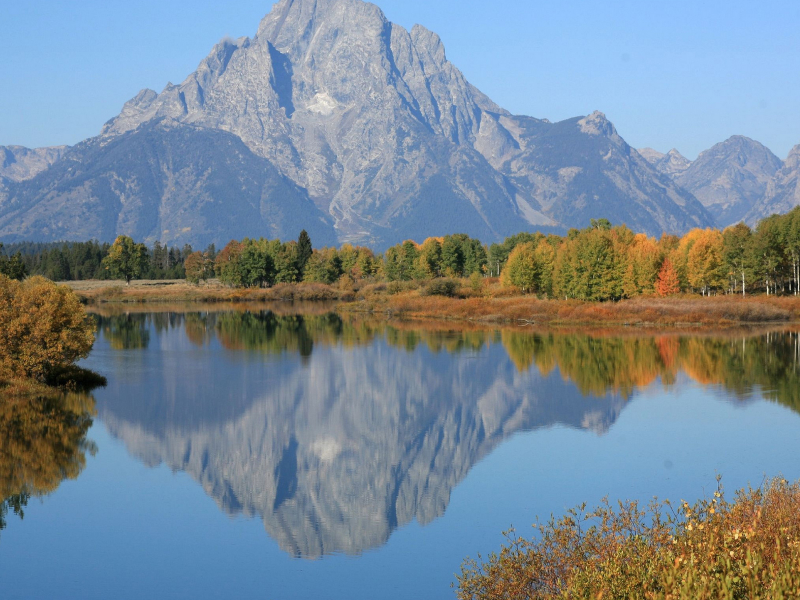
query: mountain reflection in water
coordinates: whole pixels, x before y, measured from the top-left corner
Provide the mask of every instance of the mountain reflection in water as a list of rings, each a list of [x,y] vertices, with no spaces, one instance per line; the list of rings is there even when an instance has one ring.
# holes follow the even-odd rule
[[[712,337],[670,334],[642,337],[479,329],[463,330],[342,318],[332,314],[284,315],[263,311],[134,314],[99,317],[102,336],[112,349],[108,389],[98,394],[100,419],[147,465],[164,464],[192,475],[228,514],[260,515],[270,536],[293,556],[313,558],[332,553],[356,554],[385,544],[394,529],[415,519],[423,525],[444,514],[453,489],[477,462],[515,432],[559,425],[606,433],[637,388],[659,381],[669,387],[687,376],[703,384],[721,384],[734,398],[747,399],[755,392],[798,410],[798,334],[790,332]]]

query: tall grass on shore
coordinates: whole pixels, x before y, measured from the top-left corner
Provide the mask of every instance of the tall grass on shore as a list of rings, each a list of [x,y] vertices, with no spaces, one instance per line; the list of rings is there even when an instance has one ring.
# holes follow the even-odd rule
[[[570,511],[563,518],[536,526],[538,535],[530,541],[507,532],[507,542],[498,554],[492,554],[486,559],[466,559],[457,580],[457,597],[461,600],[495,600],[516,599],[543,600],[567,599],[730,600],[774,600],[800,597],[800,483],[791,484],[777,477],[757,489],[744,489],[737,492],[732,502],[727,501],[721,484],[711,498],[702,500],[693,505],[653,501],[645,511],[635,502],[621,502],[615,509],[606,501],[598,509],[587,511],[585,505]]]

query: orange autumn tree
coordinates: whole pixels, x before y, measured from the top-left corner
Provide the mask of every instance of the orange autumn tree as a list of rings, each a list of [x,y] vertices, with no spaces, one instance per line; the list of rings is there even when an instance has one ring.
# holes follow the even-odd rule
[[[678,294],[680,291],[680,283],[678,275],[670,259],[665,258],[656,280],[655,286],[655,290],[658,295],[662,297]]]

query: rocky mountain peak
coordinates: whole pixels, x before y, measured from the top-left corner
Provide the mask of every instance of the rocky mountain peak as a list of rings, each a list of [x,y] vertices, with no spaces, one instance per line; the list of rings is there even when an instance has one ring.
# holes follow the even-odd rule
[[[714,214],[718,226],[724,227],[739,221],[765,194],[769,183],[783,164],[770,150],[758,142],[737,134],[701,153],[695,161],[683,172],[678,175],[676,181],[691,192]]]
[[[659,172],[672,177],[686,170],[689,166],[692,163],[682,155],[675,147],[665,154],[649,148],[643,148],[637,152],[656,168]]]
[[[800,169],[800,143],[791,149],[786,160],[783,167],[795,170]]]
[[[591,135],[601,135],[609,137],[618,137],[617,131],[611,122],[606,118],[605,114],[599,111],[595,111],[577,122],[582,132]]]

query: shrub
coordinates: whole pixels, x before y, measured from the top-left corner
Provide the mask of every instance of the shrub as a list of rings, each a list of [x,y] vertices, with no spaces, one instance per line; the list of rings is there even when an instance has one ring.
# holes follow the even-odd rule
[[[428,283],[423,290],[423,295],[430,296],[438,296],[455,297],[459,286],[455,280],[449,279],[437,279]]]
[[[49,376],[71,365],[76,361],[87,356],[93,345],[95,324],[87,315],[77,296],[66,286],[58,286],[40,276],[32,277],[20,283],[0,275],[0,379],[29,378],[45,381]]]
[[[800,596],[800,485],[777,479],[756,490],[739,491],[734,502],[727,503],[721,486],[713,497],[691,506],[684,502],[676,509],[668,503],[653,502],[647,511],[641,510],[635,502],[621,503],[616,511],[606,502],[598,509],[585,515],[583,507],[570,511],[563,519],[538,527],[540,536],[532,541],[518,538],[512,532],[499,555],[493,554],[485,561],[466,560],[458,579],[458,599],[463,600],[483,599],[638,598],[658,600],[689,598],[700,600],[739,599],[796,598]]]

